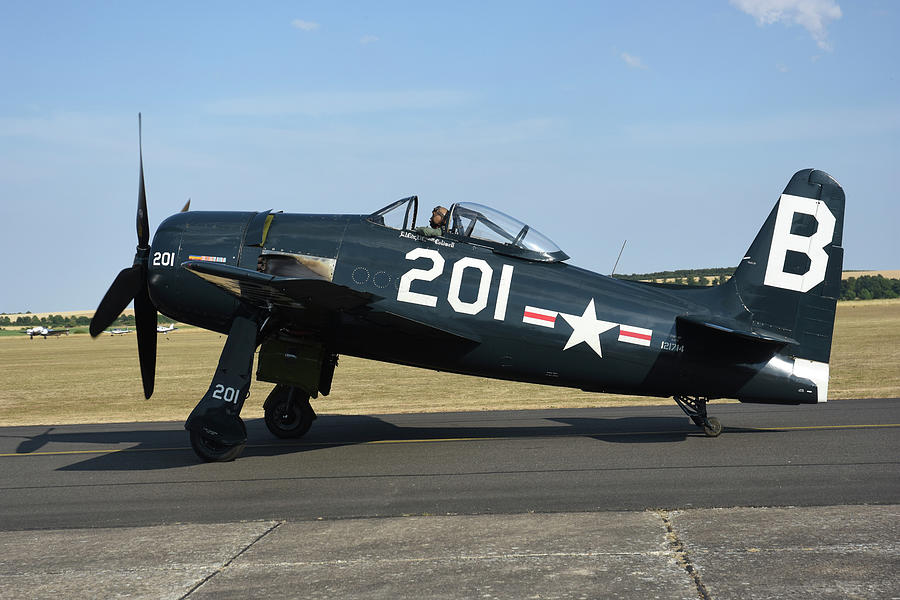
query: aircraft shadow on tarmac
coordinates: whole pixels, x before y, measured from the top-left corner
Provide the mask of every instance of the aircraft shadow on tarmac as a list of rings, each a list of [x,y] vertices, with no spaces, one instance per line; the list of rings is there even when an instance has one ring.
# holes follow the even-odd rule
[[[604,418],[578,417],[535,417],[543,424],[522,426],[467,425],[403,426],[372,416],[321,415],[308,435],[298,440],[285,440],[274,437],[266,428],[262,419],[247,419],[248,444],[239,458],[286,455],[344,446],[373,443],[401,443],[405,441],[477,440],[567,437],[585,437],[611,443],[669,443],[705,436],[684,417],[671,416]],[[60,467],[61,471],[137,471],[179,468],[202,465],[187,443],[187,435],[182,427],[137,429],[123,429],[119,425],[103,431],[76,431],[77,426],[52,427],[19,443],[15,453],[56,452],[63,454],[89,453],[90,458]],[[725,432],[762,433],[762,430],[726,428]]]

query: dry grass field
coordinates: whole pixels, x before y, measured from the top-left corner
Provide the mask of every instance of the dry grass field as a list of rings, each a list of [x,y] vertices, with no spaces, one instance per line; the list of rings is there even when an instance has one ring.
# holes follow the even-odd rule
[[[853,277],[858,278],[864,276],[870,276],[874,277],[880,275],[886,278],[892,279],[896,279],[900,278],[900,270],[862,270],[858,271],[843,271],[842,275],[842,279],[846,279]]]
[[[86,335],[30,340],[25,336],[0,338],[0,425],[183,420],[206,390],[225,339],[223,335],[196,329],[181,329],[159,339],[156,392],[150,401],[143,399],[134,334],[119,336],[104,335],[95,340]],[[640,402],[671,403],[666,399],[649,399],[586,393],[576,390],[460,376],[343,357],[335,375],[332,395],[312,402],[318,412],[347,414],[598,406]],[[900,397],[900,299],[839,303],[832,359],[829,398]],[[255,381],[242,414],[249,418],[262,416],[261,404],[273,385]],[[454,390],[447,394],[435,394],[428,389]]]
[[[900,397],[900,299],[885,299],[864,301],[839,302],[831,358],[831,376],[829,398]]]

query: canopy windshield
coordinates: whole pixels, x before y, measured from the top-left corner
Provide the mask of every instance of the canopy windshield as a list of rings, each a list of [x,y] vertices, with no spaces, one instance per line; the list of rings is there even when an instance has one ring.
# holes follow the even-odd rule
[[[499,245],[501,250],[505,248],[509,254],[546,261],[564,260],[569,257],[551,240],[528,225],[498,210],[476,203],[462,202],[451,206],[448,233],[464,238],[468,238],[473,242],[484,241]]]

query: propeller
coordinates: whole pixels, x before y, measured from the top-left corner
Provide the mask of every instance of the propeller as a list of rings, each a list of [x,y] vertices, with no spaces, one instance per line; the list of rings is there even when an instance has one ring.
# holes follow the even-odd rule
[[[138,243],[132,266],[122,270],[117,276],[101,301],[90,323],[90,335],[96,337],[109,327],[133,299],[134,305],[139,358],[143,387],[145,396],[148,400],[153,392],[155,380],[155,368],[157,344],[157,310],[150,299],[148,287],[149,229],[142,157],[142,147],[141,116],[139,112],[139,183],[136,225]]]

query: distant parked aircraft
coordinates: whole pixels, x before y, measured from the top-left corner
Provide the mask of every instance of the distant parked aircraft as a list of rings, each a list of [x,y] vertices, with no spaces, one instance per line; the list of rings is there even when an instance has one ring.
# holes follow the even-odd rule
[[[126,328],[124,329],[117,328],[115,329],[109,330],[110,335],[120,335],[130,333],[133,331]]]
[[[162,326],[158,325],[157,328],[157,333],[165,333],[170,332],[176,329],[177,329],[174,324],[174,322],[167,327]]]
[[[24,333],[28,334],[31,340],[35,335],[39,335],[46,339],[49,336],[53,336],[68,335],[69,329],[65,328],[61,329],[46,328],[46,327],[40,326],[28,329]]]

